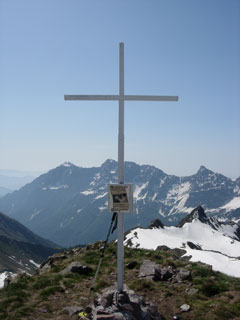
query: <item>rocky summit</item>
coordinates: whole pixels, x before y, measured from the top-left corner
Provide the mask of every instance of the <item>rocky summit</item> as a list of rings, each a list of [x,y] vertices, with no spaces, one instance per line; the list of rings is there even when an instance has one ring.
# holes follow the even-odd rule
[[[154,250],[138,249],[125,247],[124,274],[124,291],[118,294],[116,284],[117,279],[116,268],[116,243],[112,242],[107,246],[104,259],[94,286],[93,290],[90,290],[102,251],[103,242],[98,242],[84,247],[77,247],[60,252],[48,258],[40,267],[35,275],[21,274],[0,291],[0,319],[9,320],[15,319],[34,320],[42,320],[46,319],[57,320],[95,320],[99,319],[124,320],[170,320],[174,319],[187,320],[198,319],[203,320],[237,320],[240,316],[240,279],[229,277],[222,273],[214,271],[210,265],[188,261],[191,258],[186,256],[186,249],[170,249],[165,246],[159,247]]]
[[[117,183],[117,162],[113,160],[108,160],[99,167],[89,168],[82,168],[68,162],[42,175],[19,190],[7,195],[0,199],[0,211],[16,219],[39,235],[63,246],[73,246],[79,244],[85,244],[105,238],[106,232],[111,219],[111,213],[107,210],[108,190],[108,183]],[[220,174],[201,166],[196,174],[186,177],[179,177],[167,174],[154,166],[146,165],[139,165],[133,162],[125,162],[125,181],[134,183],[134,213],[125,215],[125,231],[137,226],[146,228],[154,219],[160,219],[164,225],[176,225],[196,207],[201,206],[209,216],[215,216],[222,220],[230,220],[237,222],[240,218],[240,177],[234,181]]]

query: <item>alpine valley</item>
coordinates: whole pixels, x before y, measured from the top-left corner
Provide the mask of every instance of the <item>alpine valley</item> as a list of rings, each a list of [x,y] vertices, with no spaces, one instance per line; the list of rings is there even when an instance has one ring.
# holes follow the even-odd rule
[[[111,219],[111,213],[107,210],[108,183],[117,183],[117,162],[113,160],[107,160],[101,167],[83,168],[68,162],[40,176],[30,183],[24,186],[19,190],[6,195],[0,199],[0,211],[17,220],[40,236],[48,239],[65,247],[89,243],[105,238]],[[134,184],[134,213],[125,215],[125,231],[137,227],[147,227],[154,220],[158,218],[166,225],[175,225],[199,206],[202,206],[209,217],[215,216],[221,221],[231,221],[238,222],[240,218],[240,177],[234,181],[218,173],[213,172],[202,166],[193,176],[181,177],[167,174],[155,167],[147,165],[139,165],[133,162],[125,162],[125,181]]]
[[[16,274],[26,272],[29,274],[33,274],[39,266],[48,256],[58,252],[60,248],[56,245],[36,235],[21,224],[13,219],[8,217],[0,212],[0,289],[3,285],[3,281],[5,277],[9,274]]]

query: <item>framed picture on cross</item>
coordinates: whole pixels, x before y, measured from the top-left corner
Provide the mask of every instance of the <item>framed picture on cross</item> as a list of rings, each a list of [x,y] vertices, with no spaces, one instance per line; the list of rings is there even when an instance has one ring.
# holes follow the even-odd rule
[[[108,198],[108,207],[109,211],[114,212],[125,212],[132,213],[133,211],[133,184],[111,184],[109,185]]]

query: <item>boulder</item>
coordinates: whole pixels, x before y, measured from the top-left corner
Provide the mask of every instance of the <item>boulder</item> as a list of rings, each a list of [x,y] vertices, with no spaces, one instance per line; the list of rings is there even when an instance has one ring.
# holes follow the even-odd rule
[[[87,275],[90,274],[93,270],[93,269],[87,266],[85,266],[78,262],[73,262],[70,264],[64,269],[60,272],[62,274],[71,273],[69,272],[81,274],[83,275]]]
[[[149,279],[155,281],[166,281],[173,277],[174,273],[172,267],[168,266],[168,267],[159,268],[161,267],[156,263],[152,261],[148,260],[144,260],[140,268],[139,274],[139,278],[144,278]]]
[[[138,264],[137,261],[134,261],[127,263],[126,266],[127,269],[134,269],[137,265]]]
[[[48,312],[47,308],[43,307],[41,307],[37,309],[37,312],[42,313],[48,313]]]
[[[186,304],[184,304],[180,306],[180,310],[183,312],[187,312],[190,311],[190,307],[191,309],[190,305]]]
[[[171,250],[168,246],[164,245],[160,245],[162,246],[159,246],[155,249],[158,250],[163,251],[167,251]]]
[[[71,317],[75,314],[79,313],[79,312],[83,311],[83,307],[77,306],[73,306],[69,307],[66,307],[62,310],[66,311],[67,314]]]
[[[156,281],[160,281],[161,279],[161,271],[159,267],[155,262],[148,260],[143,260],[143,262],[140,268],[139,274],[139,278],[144,278]]]
[[[8,285],[12,282],[11,281],[9,277],[6,277],[4,280],[4,287],[3,285],[4,288],[8,286],[10,286]]]
[[[187,294],[190,296],[192,296],[196,294],[196,292],[197,294],[199,290],[196,288],[191,288],[187,290]]]
[[[187,280],[191,280],[192,278],[191,273],[192,272],[188,270],[183,268],[179,268],[177,271],[177,273],[176,278],[178,282],[181,282]]]
[[[44,273],[48,271],[54,266],[56,262],[61,261],[68,258],[67,257],[67,256],[63,254],[64,255],[55,255],[48,257],[48,259],[41,264],[40,267],[39,272],[40,274]]]
[[[173,271],[172,267],[168,266],[169,267],[164,267],[160,269],[161,275],[161,279],[162,281],[166,281],[173,277],[174,274]]]
[[[185,253],[186,255],[187,251],[183,249],[177,248],[172,249],[170,250],[172,255],[178,258],[181,258]]]
[[[199,245],[194,244],[193,242],[187,241],[187,244],[191,249],[202,250],[201,246]]]

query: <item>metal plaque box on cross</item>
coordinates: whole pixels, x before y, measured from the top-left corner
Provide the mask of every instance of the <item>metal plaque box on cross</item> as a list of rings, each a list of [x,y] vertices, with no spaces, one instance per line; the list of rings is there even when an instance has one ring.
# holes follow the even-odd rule
[[[108,207],[109,211],[114,212],[125,212],[132,213],[133,211],[133,184],[110,184],[108,187]]]

